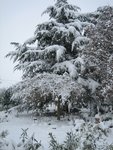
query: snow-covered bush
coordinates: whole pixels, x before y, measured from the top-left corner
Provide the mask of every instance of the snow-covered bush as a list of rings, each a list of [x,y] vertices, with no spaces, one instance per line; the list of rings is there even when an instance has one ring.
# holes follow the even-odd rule
[[[34,133],[32,136],[25,141],[22,145],[20,144],[17,145],[18,147],[22,147],[23,149],[24,150],[41,150],[41,143],[37,141],[34,137]],[[20,146],[20,145],[21,145],[22,146]]]
[[[21,135],[22,139],[22,141],[17,144],[12,141],[8,141],[6,138],[7,134],[8,136],[8,131],[2,131],[0,134],[0,150],[42,150],[41,146],[41,142],[39,142],[34,138],[34,134],[29,138],[27,134],[27,130],[29,129],[25,129],[25,131],[23,128],[23,131]]]
[[[90,124],[83,123],[78,129],[77,127],[75,132],[71,132],[67,133],[67,135],[65,141],[62,143],[60,145],[52,134],[50,134],[51,141],[50,139],[50,146],[51,150],[103,150],[101,149],[106,150],[112,150],[113,146],[113,143],[110,143],[110,145],[106,139],[106,136],[107,138],[109,131],[110,133],[110,129],[108,128],[103,127],[103,124],[93,125],[95,124],[88,123]]]
[[[64,141],[65,147],[65,149],[69,150],[73,150],[77,148],[77,142],[75,142],[77,137],[76,136],[73,132],[69,132],[71,133],[67,133],[66,140]]]
[[[3,130],[0,134],[0,138],[4,138],[8,135],[8,131],[6,129],[4,132]]]
[[[29,109],[39,112],[37,111],[43,110],[46,106],[48,104],[55,103],[55,96],[57,96],[61,95],[62,99],[61,103],[64,103],[70,96],[72,91],[75,91],[76,95],[76,97],[80,97],[81,93],[85,92],[81,85],[75,82],[68,76],[60,76],[55,74],[43,73],[44,74],[39,74],[35,77],[31,79],[22,81],[22,82],[16,85],[15,85],[14,89],[14,93],[12,97],[12,99],[16,101],[16,100],[19,96],[22,102],[22,103],[20,107],[23,107],[23,110],[31,110]],[[79,89],[79,93],[77,92]],[[21,109],[22,111],[22,108]]]
[[[0,110],[7,110],[13,106],[17,105],[15,101],[11,100],[11,96],[13,95],[12,88],[11,86],[10,88],[6,89],[0,89]]]
[[[53,133],[49,133],[50,139],[50,150],[64,150],[63,144],[59,144],[55,138],[52,134]]]

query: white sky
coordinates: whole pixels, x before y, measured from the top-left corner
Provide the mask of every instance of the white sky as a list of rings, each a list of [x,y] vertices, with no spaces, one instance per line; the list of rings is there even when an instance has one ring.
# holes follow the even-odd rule
[[[13,71],[14,64],[8,59],[10,58],[4,58],[6,54],[10,51],[14,50],[14,47],[10,45],[10,42],[18,42],[22,43],[23,42],[28,38],[34,35],[35,28],[37,24],[42,22],[48,20],[48,16],[47,15],[41,16],[41,13],[49,6],[54,4],[55,0],[0,0],[0,79],[2,80],[2,84],[0,84],[0,87],[5,87],[13,84],[21,80],[21,77],[22,73],[18,71]],[[111,5],[113,6],[113,0],[68,0],[68,2],[78,6],[81,8],[81,12],[91,12],[96,10],[98,6]]]

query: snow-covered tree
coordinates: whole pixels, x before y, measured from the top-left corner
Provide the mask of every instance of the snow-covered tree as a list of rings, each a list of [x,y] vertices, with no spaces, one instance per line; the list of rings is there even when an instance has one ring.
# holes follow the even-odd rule
[[[85,25],[85,23],[83,23],[78,19],[77,19],[79,7],[71,5],[67,3],[67,0],[57,0],[57,1],[54,6],[52,6],[48,7],[46,11],[42,12],[44,13],[48,13],[51,19],[49,22],[45,22],[41,24],[37,25],[37,27],[34,36],[25,41],[24,44],[21,44],[13,42],[13,43],[16,47],[16,51],[11,52],[6,56],[10,56],[13,60],[18,62],[18,65],[14,67],[17,69],[23,70],[23,76],[26,77],[33,77],[39,73],[47,72],[52,73],[63,75],[64,73],[68,73],[72,78],[77,78],[80,71],[83,65],[84,64],[81,64],[81,68],[78,68],[77,65],[76,59],[78,55],[82,50],[84,46],[84,45],[88,44],[89,40],[88,38],[83,35],[83,28]],[[35,47],[30,46],[35,43],[36,42],[37,42],[37,46]]]
[[[95,27],[89,27],[87,30],[87,36],[91,39],[89,45],[88,44],[87,49],[84,50],[85,60],[87,65],[86,69],[83,73],[83,76],[89,77],[100,83],[100,87],[97,90],[94,96],[96,98],[94,99],[101,102],[99,103],[102,103],[106,101],[108,103],[112,103],[113,105],[113,98],[112,94],[113,88],[113,41],[113,7],[107,6],[103,7],[101,7],[97,9],[98,17],[96,20],[97,22]]]
[[[67,99],[70,101],[80,107],[89,107],[94,110],[92,105],[97,106],[99,102],[106,101],[112,102],[113,96],[112,97],[113,85],[113,64],[112,66],[113,58],[113,51],[112,53],[113,45],[112,41],[113,39],[113,34],[112,30],[113,26],[113,7],[107,6],[100,8],[94,13],[82,14],[78,13],[79,7],[68,4],[67,0],[57,0],[54,6],[48,7],[42,14],[49,13],[50,20],[41,24],[38,24],[33,37],[28,39],[22,44],[17,43],[13,42],[12,44],[16,46],[16,50],[8,54],[14,61],[18,63],[15,67],[15,69],[19,69],[23,71],[23,81],[15,86],[14,89],[13,99],[22,99],[27,108],[32,109],[42,108],[49,103],[53,101],[56,95],[58,96],[61,95],[63,103]]]
[[[49,13],[50,21],[42,23],[43,24],[38,24],[35,32],[33,37],[28,39],[22,44],[20,44],[15,42],[11,43],[16,46],[16,50],[8,54],[13,61],[19,63],[15,67],[15,69],[19,69],[23,71],[23,78],[24,78],[23,82],[19,84],[17,88],[14,88],[15,93],[13,96],[13,98],[17,96],[19,97],[23,97],[24,102],[30,98],[30,103],[34,101],[33,99],[36,99],[38,92],[40,98],[48,95],[48,93],[52,93],[52,95],[61,95],[62,99],[65,100],[71,96],[72,90],[75,94],[75,100],[84,91],[81,85],[78,81],[79,74],[83,71],[85,67],[82,52],[84,48],[89,42],[89,38],[84,36],[84,28],[90,25],[90,23],[82,22],[78,19],[79,13],[78,14],[79,7],[68,4],[67,0],[57,0],[54,6],[48,7],[42,14]],[[85,83],[88,85],[90,83]],[[39,105],[38,103],[35,107]],[[81,91],[78,93],[77,91]],[[41,101],[37,100],[35,101]],[[64,91],[63,89],[64,86]],[[35,93],[34,91],[35,88]],[[44,97],[43,100],[44,102]]]

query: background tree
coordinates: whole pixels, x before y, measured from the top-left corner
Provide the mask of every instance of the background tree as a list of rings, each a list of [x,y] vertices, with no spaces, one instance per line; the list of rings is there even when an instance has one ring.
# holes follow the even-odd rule
[[[103,102],[112,103],[111,97],[112,97],[111,91],[113,91],[113,42],[112,44],[113,38],[113,7],[107,6],[104,7],[101,7],[97,9],[98,14],[98,18],[96,20],[97,22],[95,27],[89,27],[86,32],[88,37],[92,40],[91,41],[87,47],[88,48],[84,50],[85,57],[86,56],[85,60],[87,65],[87,68],[84,73],[85,75],[85,76],[89,77],[89,76],[96,81],[100,83],[100,86],[95,93],[95,100],[99,100],[100,102],[98,103],[105,103]]]

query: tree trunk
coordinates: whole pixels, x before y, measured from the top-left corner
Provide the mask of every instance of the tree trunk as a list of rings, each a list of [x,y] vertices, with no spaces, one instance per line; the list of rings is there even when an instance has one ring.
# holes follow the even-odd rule
[[[60,106],[60,100],[58,98],[57,107],[57,120],[60,120],[60,111],[61,113]]]

